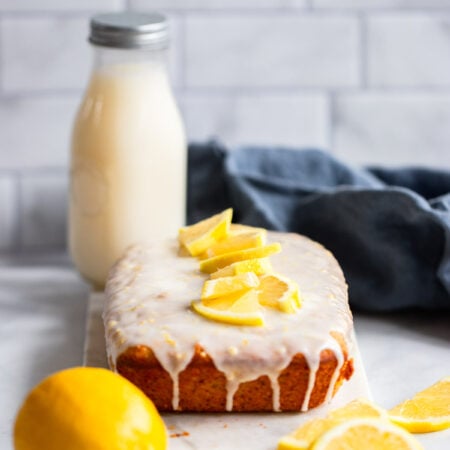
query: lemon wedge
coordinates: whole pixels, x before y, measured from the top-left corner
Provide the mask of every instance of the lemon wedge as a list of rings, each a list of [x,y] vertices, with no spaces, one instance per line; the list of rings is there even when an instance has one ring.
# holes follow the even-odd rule
[[[244,232],[232,234],[226,238],[211,245],[201,256],[204,259],[232,252],[255,247],[263,247],[266,243],[266,230],[259,230],[261,231]]]
[[[258,289],[259,297],[259,301],[261,305],[274,308],[286,313],[294,313],[301,305],[298,286],[295,282],[279,274],[272,273],[260,277],[260,284]]]
[[[201,297],[202,300],[226,296],[232,294],[248,290],[257,287],[260,283],[259,279],[252,271],[234,276],[224,277],[205,281],[203,287]]]
[[[210,278],[213,279],[224,277],[238,275],[247,272],[252,272],[259,276],[266,274],[272,271],[272,266],[268,257],[263,258],[259,258],[240,261],[230,264],[230,265],[218,270],[210,275]]]
[[[331,412],[324,418],[318,418],[310,420],[291,433],[281,438],[278,444],[278,450],[308,450],[317,439],[328,430],[348,420],[356,418],[382,418],[387,420],[387,412],[381,408],[365,399],[358,399],[351,402],[346,405]]]
[[[398,405],[389,411],[390,420],[395,423],[412,432],[421,433],[441,430],[450,427],[450,377],[446,377],[428,388],[418,393],[412,398]]]
[[[191,256],[197,256],[204,252],[219,240],[226,238],[229,233],[232,216],[232,209],[230,208],[222,212],[190,226],[184,227],[179,230],[179,236],[178,236],[180,245],[187,249]]]
[[[261,247],[251,248],[228,253],[203,260],[200,263],[200,271],[207,273],[212,273],[235,262],[251,259],[266,257],[281,251],[281,245],[278,243],[274,243]]]
[[[258,296],[255,290],[251,290],[240,296],[221,297],[216,299],[211,300],[206,304],[201,301],[196,301],[192,302],[192,308],[199,314],[211,320],[222,322],[235,325],[264,326],[264,320],[258,300]]]

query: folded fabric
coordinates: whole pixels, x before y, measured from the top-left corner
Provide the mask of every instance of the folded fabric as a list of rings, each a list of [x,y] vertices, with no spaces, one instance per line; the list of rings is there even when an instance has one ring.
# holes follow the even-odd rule
[[[264,227],[273,230],[297,232],[318,241],[333,253],[341,265],[348,283],[350,302],[353,308],[370,311],[390,311],[414,307],[425,309],[450,309],[450,172],[427,169],[392,169],[372,168],[361,170],[350,167],[323,151],[249,147],[230,150],[215,142],[204,144],[191,144],[189,150],[188,195],[188,222],[192,223],[231,206],[234,210],[234,220],[245,224]]]

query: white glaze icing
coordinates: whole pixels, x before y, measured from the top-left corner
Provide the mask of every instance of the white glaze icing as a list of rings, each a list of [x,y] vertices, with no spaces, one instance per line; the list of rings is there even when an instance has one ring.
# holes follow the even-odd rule
[[[106,290],[104,318],[108,356],[113,363],[129,346],[146,345],[152,349],[156,357],[173,379],[173,408],[177,411],[179,403],[178,377],[192,359],[196,344],[200,345],[212,359],[217,369],[224,373],[227,380],[227,411],[232,409],[234,395],[241,383],[267,375],[271,382],[273,394],[273,411],[279,410],[279,395],[278,376],[298,352],[303,354],[310,369],[308,387],[301,410],[308,409],[322,350],[329,349],[335,354],[338,363],[331,380],[326,397],[330,400],[344,360],[341,347],[330,333],[339,332],[347,343],[351,343],[352,319],[348,305],[347,288],[341,269],[331,253],[318,244],[302,236],[292,234],[269,232],[268,239],[282,243],[282,253],[270,257],[274,270],[296,281],[299,285],[303,304],[296,314],[287,314],[264,308],[266,326],[260,327],[227,325],[206,319],[191,310],[190,302],[199,298],[202,286],[207,276],[198,270],[198,262],[195,258],[179,257],[177,240],[143,246],[133,246],[111,271]]]

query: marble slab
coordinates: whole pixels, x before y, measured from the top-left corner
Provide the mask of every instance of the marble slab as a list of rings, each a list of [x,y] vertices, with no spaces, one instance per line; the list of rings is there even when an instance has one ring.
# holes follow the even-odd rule
[[[305,413],[250,413],[242,414],[234,413],[212,414],[174,413],[163,414],[163,418],[167,426],[170,438],[169,450],[206,449],[221,449],[246,450],[250,448],[254,450],[274,450],[280,437],[292,431],[302,423],[312,418],[325,415],[327,411],[343,405],[356,398],[371,398],[369,387],[357,344],[355,339],[355,373],[351,380],[345,383],[330,403]],[[84,366],[107,367],[103,324],[101,316],[103,299],[103,293],[92,293],[89,298],[84,353]]]

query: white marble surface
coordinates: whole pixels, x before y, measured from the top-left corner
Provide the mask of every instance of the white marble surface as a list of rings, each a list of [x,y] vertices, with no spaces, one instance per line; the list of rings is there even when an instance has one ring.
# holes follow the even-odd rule
[[[0,360],[0,450],[12,450],[11,431],[16,411],[27,391],[42,378],[55,371],[82,363],[87,294],[87,288],[76,275],[65,259],[57,256],[43,258],[36,256],[31,258],[0,258],[0,351],[2,356]],[[374,399],[382,406],[389,408],[399,401],[443,377],[450,375],[450,313],[411,313],[383,315],[355,314],[355,323],[358,342]],[[450,446],[450,430],[442,432],[417,436],[427,450],[447,450]],[[254,429],[256,436],[264,435],[264,419]],[[230,418],[230,423],[236,419]]]
[[[295,429],[301,424],[315,417],[323,417],[331,410],[345,405],[352,400],[359,398],[372,399],[356,339],[353,351],[355,366],[355,373],[349,382],[345,382],[331,402],[307,412],[298,414],[249,413],[243,414],[211,414],[167,413],[162,415],[171,437],[169,450],[214,449],[248,450],[248,430],[252,428],[252,450],[270,450],[275,449],[279,438]],[[104,295],[100,293],[94,293],[89,296],[83,365],[97,367],[108,367],[102,318]]]

